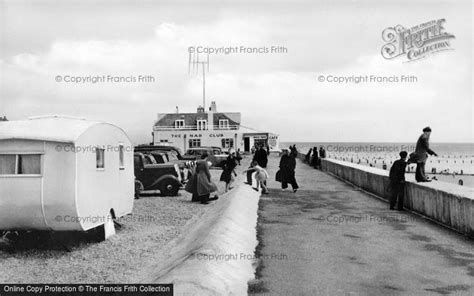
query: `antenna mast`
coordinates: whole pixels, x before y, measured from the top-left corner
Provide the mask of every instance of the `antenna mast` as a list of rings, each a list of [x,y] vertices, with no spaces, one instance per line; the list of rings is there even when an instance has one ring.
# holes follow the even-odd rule
[[[209,53],[207,53],[207,55],[206,60],[204,60],[200,61],[200,58],[199,53],[193,52],[189,52],[188,65],[188,74],[197,74],[198,76],[199,70],[199,66],[203,67],[202,68],[203,84],[203,107],[205,111],[206,109],[206,96],[205,85],[205,81],[206,69],[208,73],[209,71]],[[191,69],[191,65],[192,67],[192,72]]]

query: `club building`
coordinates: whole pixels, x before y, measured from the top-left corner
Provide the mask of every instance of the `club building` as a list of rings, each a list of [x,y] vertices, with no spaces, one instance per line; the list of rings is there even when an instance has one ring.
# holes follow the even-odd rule
[[[177,106],[175,113],[159,113],[157,120],[153,127],[153,141],[154,145],[168,145],[178,147],[184,152],[189,148],[205,146],[211,146],[220,147],[224,149],[233,148],[248,152],[257,144],[263,144],[269,147],[271,151],[279,150],[278,135],[268,132],[259,131],[249,128],[241,126],[241,112],[217,112],[216,102],[212,102],[211,106],[207,112],[200,106],[195,113],[180,113]]]

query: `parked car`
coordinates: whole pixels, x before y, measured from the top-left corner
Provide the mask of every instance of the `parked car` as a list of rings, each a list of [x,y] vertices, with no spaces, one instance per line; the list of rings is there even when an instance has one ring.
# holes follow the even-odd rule
[[[137,152],[142,152],[142,153],[154,151],[161,151],[170,152],[175,155],[179,160],[183,160],[183,156],[181,150],[178,148],[173,146],[157,145],[139,145],[134,147],[134,151]]]
[[[221,167],[224,165],[226,158],[227,160],[228,155],[223,153],[222,150],[218,147],[196,147],[194,148],[189,148],[183,156],[183,158],[191,160],[195,160],[200,159],[203,154],[206,153],[210,156],[209,159],[212,162],[214,167]]]
[[[140,152],[146,154],[152,154],[157,162],[158,163],[164,163],[166,162],[177,163],[181,170],[183,170],[185,174],[187,173],[190,165],[189,160],[184,159],[179,149],[179,148],[173,146],[153,145],[139,145],[134,148],[134,152]],[[188,178],[183,175],[183,179],[185,182]]]
[[[136,181],[135,184],[136,188],[137,195],[144,190],[159,190],[163,196],[176,196],[183,183],[183,175],[185,175],[184,171],[179,167],[178,163],[169,162],[166,157],[166,153],[161,154],[150,154],[138,152],[134,152],[134,169]],[[155,157],[161,156],[157,162]]]

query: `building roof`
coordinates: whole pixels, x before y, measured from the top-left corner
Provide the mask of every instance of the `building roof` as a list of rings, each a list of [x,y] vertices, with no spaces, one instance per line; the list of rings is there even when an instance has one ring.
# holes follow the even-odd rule
[[[208,114],[212,114],[213,118],[213,125],[219,125],[219,119],[225,119],[229,120],[229,125],[240,125],[240,113],[236,112],[202,112],[200,113],[173,113],[159,114],[159,118],[154,125],[161,127],[167,127],[174,126],[176,120],[184,120],[186,126],[194,126],[197,124],[197,120],[208,120]]]
[[[263,134],[278,135],[272,132],[266,131],[262,131],[246,126],[241,125],[239,129],[240,132],[244,134]]]
[[[74,143],[79,137],[82,134],[91,127],[98,124],[104,124],[104,122],[87,120],[79,118],[66,117],[54,115],[55,116],[33,117],[28,120],[8,121],[0,123],[0,140],[11,139],[20,139],[37,140]]]

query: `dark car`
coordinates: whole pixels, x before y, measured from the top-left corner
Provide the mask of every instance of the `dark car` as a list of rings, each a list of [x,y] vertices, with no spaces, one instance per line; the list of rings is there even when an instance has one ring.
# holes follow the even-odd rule
[[[136,183],[136,194],[144,190],[159,190],[163,196],[176,196],[183,183],[183,172],[177,163],[169,162],[166,157],[166,153],[162,154],[159,160],[159,164],[154,155],[138,152],[134,152],[134,168]]]
[[[189,148],[183,156],[183,158],[191,160],[196,160],[200,159],[203,154],[208,154],[209,158],[208,159],[212,162],[214,167],[222,167],[227,159],[228,155],[223,153],[221,149],[218,147],[196,147],[194,148]]]

